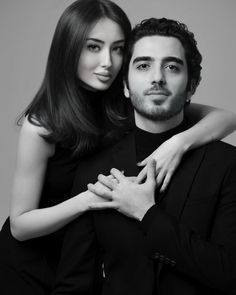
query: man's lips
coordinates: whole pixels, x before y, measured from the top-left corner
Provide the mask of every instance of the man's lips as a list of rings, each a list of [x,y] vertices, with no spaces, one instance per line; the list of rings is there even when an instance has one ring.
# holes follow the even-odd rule
[[[169,92],[165,91],[150,90],[146,92],[145,95],[149,95],[164,96],[168,96],[169,94]]]

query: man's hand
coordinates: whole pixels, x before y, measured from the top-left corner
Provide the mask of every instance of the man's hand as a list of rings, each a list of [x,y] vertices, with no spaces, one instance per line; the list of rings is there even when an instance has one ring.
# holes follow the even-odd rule
[[[141,184],[135,183],[133,178],[127,177],[120,171],[115,168],[111,169],[111,176],[98,175],[98,180],[99,182],[94,185],[92,184],[88,184],[88,189],[95,194],[105,199],[109,200],[109,202],[103,203],[93,203],[88,207],[91,209],[104,209],[106,208],[115,209],[121,213],[129,217],[141,220],[149,208],[154,205],[155,201],[155,186],[156,188],[155,172],[156,164],[154,160],[148,163],[147,172],[147,177],[145,182]]]

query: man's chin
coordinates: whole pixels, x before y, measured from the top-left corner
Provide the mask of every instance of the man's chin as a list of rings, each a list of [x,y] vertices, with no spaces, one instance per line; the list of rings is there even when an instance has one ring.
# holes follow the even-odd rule
[[[139,115],[140,115],[144,118],[153,121],[165,121],[170,119],[179,114],[181,110],[172,111],[168,110],[167,110],[163,108],[157,107],[159,108],[154,111],[153,108],[151,111],[145,110],[136,110]]]

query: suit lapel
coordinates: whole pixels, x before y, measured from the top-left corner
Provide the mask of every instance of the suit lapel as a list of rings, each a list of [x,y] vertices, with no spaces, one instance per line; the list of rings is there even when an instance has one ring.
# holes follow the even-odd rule
[[[174,216],[178,219],[180,219],[182,213],[186,202],[188,197],[196,174],[204,157],[205,151],[205,147],[203,147],[190,152],[185,155],[176,173],[171,181],[170,185],[166,193],[165,193],[159,197],[159,201],[166,197],[166,212],[173,216]],[[159,280],[160,273],[163,268],[163,263],[158,263],[157,273],[156,274],[158,278],[157,281]]]
[[[138,169],[136,163],[136,151],[135,147],[134,132],[130,133],[121,140],[118,144],[113,147],[112,154],[112,166],[120,170],[123,170],[126,176],[136,176],[138,173]]]
[[[179,219],[183,211],[186,202],[190,192],[194,179],[202,161],[204,157],[205,153],[206,147],[203,147],[192,151],[186,154],[183,159],[171,182],[168,190],[164,196],[166,199],[166,211],[173,216],[177,217]]]

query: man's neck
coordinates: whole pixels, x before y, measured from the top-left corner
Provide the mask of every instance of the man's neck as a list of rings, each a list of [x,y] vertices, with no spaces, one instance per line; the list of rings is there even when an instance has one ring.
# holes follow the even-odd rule
[[[153,133],[161,133],[169,130],[176,127],[177,126],[183,121],[183,111],[181,112],[175,116],[167,120],[157,121],[156,119],[156,121],[145,118],[136,112],[135,113],[134,115],[135,119],[135,125],[139,128],[148,132]]]

